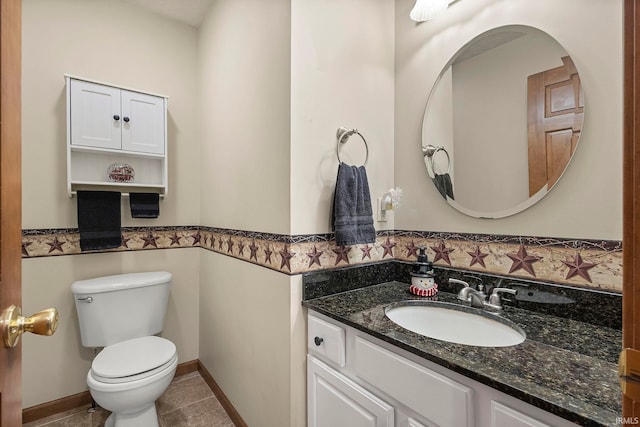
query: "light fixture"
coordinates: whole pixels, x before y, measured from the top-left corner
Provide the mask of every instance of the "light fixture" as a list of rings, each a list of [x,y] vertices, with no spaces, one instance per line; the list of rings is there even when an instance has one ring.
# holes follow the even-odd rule
[[[413,21],[420,22],[427,21],[432,19],[444,12],[448,7],[450,0],[416,0],[416,3],[410,13],[410,17]]]

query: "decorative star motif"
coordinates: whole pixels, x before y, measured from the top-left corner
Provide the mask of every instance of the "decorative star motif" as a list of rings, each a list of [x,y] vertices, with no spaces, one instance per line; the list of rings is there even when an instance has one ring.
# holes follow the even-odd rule
[[[296,254],[294,253],[289,252],[289,248],[286,244],[283,249],[283,250],[279,251],[279,253],[281,257],[281,262],[280,269],[283,269],[285,266],[291,271],[290,261],[292,257]]]
[[[220,237],[218,241],[218,248],[221,252],[223,248],[223,243],[224,241],[222,237]]]
[[[242,256],[245,247],[245,243],[242,241],[241,240],[238,244],[238,254]]]
[[[407,251],[406,257],[409,258],[412,256],[414,256],[417,260],[418,252],[418,248],[419,247],[415,246],[413,239],[410,244],[410,245],[404,247],[408,250]]]
[[[58,240],[57,236],[55,236],[53,241],[47,243],[50,247],[48,253],[50,253],[56,250],[63,252],[63,248],[62,247],[66,242]]]
[[[383,247],[384,251],[382,256],[383,260],[387,254],[388,255],[393,258],[394,257],[393,253],[393,249],[396,245],[396,243],[391,242],[389,238],[387,236],[386,242],[381,245]]]
[[[132,239],[130,238],[125,238],[125,236],[123,235],[121,235],[121,246],[125,248],[129,249],[128,244],[128,242]]]
[[[227,241],[227,253],[233,253],[233,248],[234,244],[230,236]]]
[[[512,273],[518,270],[523,269],[533,276],[536,277],[532,264],[541,260],[543,258],[535,256],[528,255],[525,247],[521,244],[517,253],[515,254],[506,254],[513,262],[511,267],[509,273]]]
[[[144,248],[148,246],[153,246],[157,248],[158,247],[157,244],[156,239],[157,239],[155,236],[154,237],[150,231],[146,237],[141,237],[144,242],[143,247]]]
[[[270,248],[268,244],[267,247],[264,251],[265,253],[265,262],[267,262],[270,264],[272,263],[271,256],[273,253]]]
[[[170,246],[173,246],[174,244],[180,246],[180,241],[182,238],[183,237],[176,235],[178,234],[174,232],[174,234],[170,236],[169,237],[171,241]]]
[[[437,246],[431,248],[435,253],[433,263],[437,262],[439,260],[444,260],[447,264],[451,265],[450,254],[456,249],[451,248],[447,248],[442,239]]]
[[[485,261],[484,263],[484,258],[490,255],[486,253],[482,253],[479,248],[479,246],[476,246],[476,248],[474,252],[467,252],[470,256],[471,254],[471,259],[470,266],[472,266],[477,263],[481,265],[482,267],[486,268]]]
[[[337,255],[336,260],[334,266],[338,264],[340,261],[344,261],[348,264],[349,264],[348,253],[350,252],[351,248],[350,246],[340,246],[335,249],[331,250]]]
[[[196,246],[200,245],[200,241],[202,237],[202,236],[198,230],[196,233],[189,236],[193,238],[192,246]]]
[[[22,255],[26,257],[30,256],[29,255],[27,248],[34,242],[22,241]]]
[[[366,244],[365,246],[360,248],[360,249],[362,252],[362,256],[361,260],[363,260],[368,257],[369,259],[373,258],[371,256],[371,251],[373,248],[373,247]]]
[[[257,252],[259,248],[256,246],[255,241],[252,241],[250,245],[249,244],[250,255],[249,260],[254,259],[257,263]]]
[[[321,266],[320,256],[323,254],[323,251],[317,251],[317,249],[315,245],[314,244],[313,251],[305,254],[309,257],[309,262],[308,267],[310,267],[314,264]]]
[[[575,256],[573,261],[562,261],[570,269],[565,279],[569,279],[577,275],[583,278],[591,283],[592,281],[589,275],[588,270],[598,265],[594,263],[585,263],[578,252]]]

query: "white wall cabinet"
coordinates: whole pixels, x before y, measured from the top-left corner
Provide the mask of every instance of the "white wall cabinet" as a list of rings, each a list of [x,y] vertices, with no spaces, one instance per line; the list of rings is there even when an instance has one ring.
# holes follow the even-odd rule
[[[576,427],[573,423],[549,413],[373,337],[320,314],[309,312],[308,320],[308,427],[329,426],[333,427],[348,426],[442,427]],[[344,359],[341,355],[342,348],[345,352]]]
[[[100,187],[119,187],[120,191],[136,190],[157,192],[164,194],[167,190],[167,134],[166,127],[167,97],[137,91],[69,76],[65,76],[67,88],[67,188],[70,195],[78,189]],[[115,164],[126,164],[134,170],[134,177],[130,180],[114,181],[108,174],[110,166]]]

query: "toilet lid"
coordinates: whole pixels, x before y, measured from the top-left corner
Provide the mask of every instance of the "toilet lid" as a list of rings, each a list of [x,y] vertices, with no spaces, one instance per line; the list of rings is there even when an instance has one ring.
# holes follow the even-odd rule
[[[149,337],[136,338],[111,345],[106,347],[97,355],[92,364],[92,371],[95,376],[107,379],[114,379],[134,376],[149,371],[153,370],[169,362],[174,356],[176,352],[176,347],[172,342],[163,338],[155,336],[147,336]]]

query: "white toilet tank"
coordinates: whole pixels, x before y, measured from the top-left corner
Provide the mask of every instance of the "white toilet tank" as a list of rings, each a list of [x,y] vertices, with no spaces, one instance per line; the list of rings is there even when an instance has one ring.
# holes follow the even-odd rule
[[[167,308],[172,274],[164,271],[107,276],[73,282],[71,289],[74,297],[79,320],[82,344],[86,347],[103,347],[130,339],[153,335],[162,331]]]

